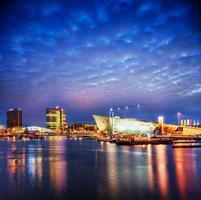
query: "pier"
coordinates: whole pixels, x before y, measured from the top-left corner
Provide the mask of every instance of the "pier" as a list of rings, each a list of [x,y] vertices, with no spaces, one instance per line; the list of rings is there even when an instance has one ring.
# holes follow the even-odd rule
[[[106,142],[115,143],[118,145],[149,145],[147,144],[156,145],[163,144],[168,145],[172,145],[174,148],[179,147],[201,147],[201,136],[186,136],[176,135],[172,136],[171,134],[170,136],[166,135],[168,136],[163,136],[145,137],[130,136],[125,137],[107,138],[99,138],[98,141],[101,142]]]

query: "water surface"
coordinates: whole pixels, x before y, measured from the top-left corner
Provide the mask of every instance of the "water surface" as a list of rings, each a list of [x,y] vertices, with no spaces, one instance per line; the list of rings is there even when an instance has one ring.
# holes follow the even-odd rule
[[[119,146],[108,143],[99,143],[94,140],[67,140],[62,137],[52,137],[47,140],[19,141],[0,141],[0,199],[5,200],[12,200],[16,199],[25,200],[29,200],[78,199],[155,199],[201,199],[201,149],[173,149],[168,145]]]

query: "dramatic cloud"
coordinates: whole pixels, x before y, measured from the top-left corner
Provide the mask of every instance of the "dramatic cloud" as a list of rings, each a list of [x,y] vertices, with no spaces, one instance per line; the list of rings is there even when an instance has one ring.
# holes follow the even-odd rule
[[[5,111],[11,107],[22,107],[24,111],[25,123],[34,123],[44,125],[46,107],[60,105],[69,111],[69,121],[90,121],[92,112],[107,114],[109,107],[113,106],[142,103],[147,113],[164,113],[170,120],[175,121],[176,112],[180,111],[194,118],[200,118],[201,108],[201,18],[200,5],[195,1],[159,1],[118,0],[92,1],[44,1],[28,0],[16,1],[12,0],[1,3],[0,18],[0,108],[1,122],[5,122]]]

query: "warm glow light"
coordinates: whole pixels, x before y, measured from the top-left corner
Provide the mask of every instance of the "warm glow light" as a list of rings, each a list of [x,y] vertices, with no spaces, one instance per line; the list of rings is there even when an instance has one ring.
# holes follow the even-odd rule
[[[167,160],[167,146],[165,145],[158,145],[154,147],[156,148],[156,159],[158,180],[159,188],[162,198],[163,199],[167,199],[169,185],[168,187],[168,177]]]
[[[164,116],[158,116],[158,122],[159,124],[163,124],[164,122]]]

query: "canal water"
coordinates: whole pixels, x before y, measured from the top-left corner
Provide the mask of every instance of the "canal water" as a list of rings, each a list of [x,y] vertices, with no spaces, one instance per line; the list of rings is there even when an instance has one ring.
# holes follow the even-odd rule
[[[168,145],[123,146],[107,143],[100,143],[95,140],[68,140],[62,137],[52,137],[47,140],[17,141],[0,141],[0,199],[5,200],[13,200],[17,199],[24,200],[29,200],[84,199],[105,199],[109,200],[128,199],[136,200],[141,199],[176,199],[174,200],[183,199],[201,199],[201,149],[173,149]]]

